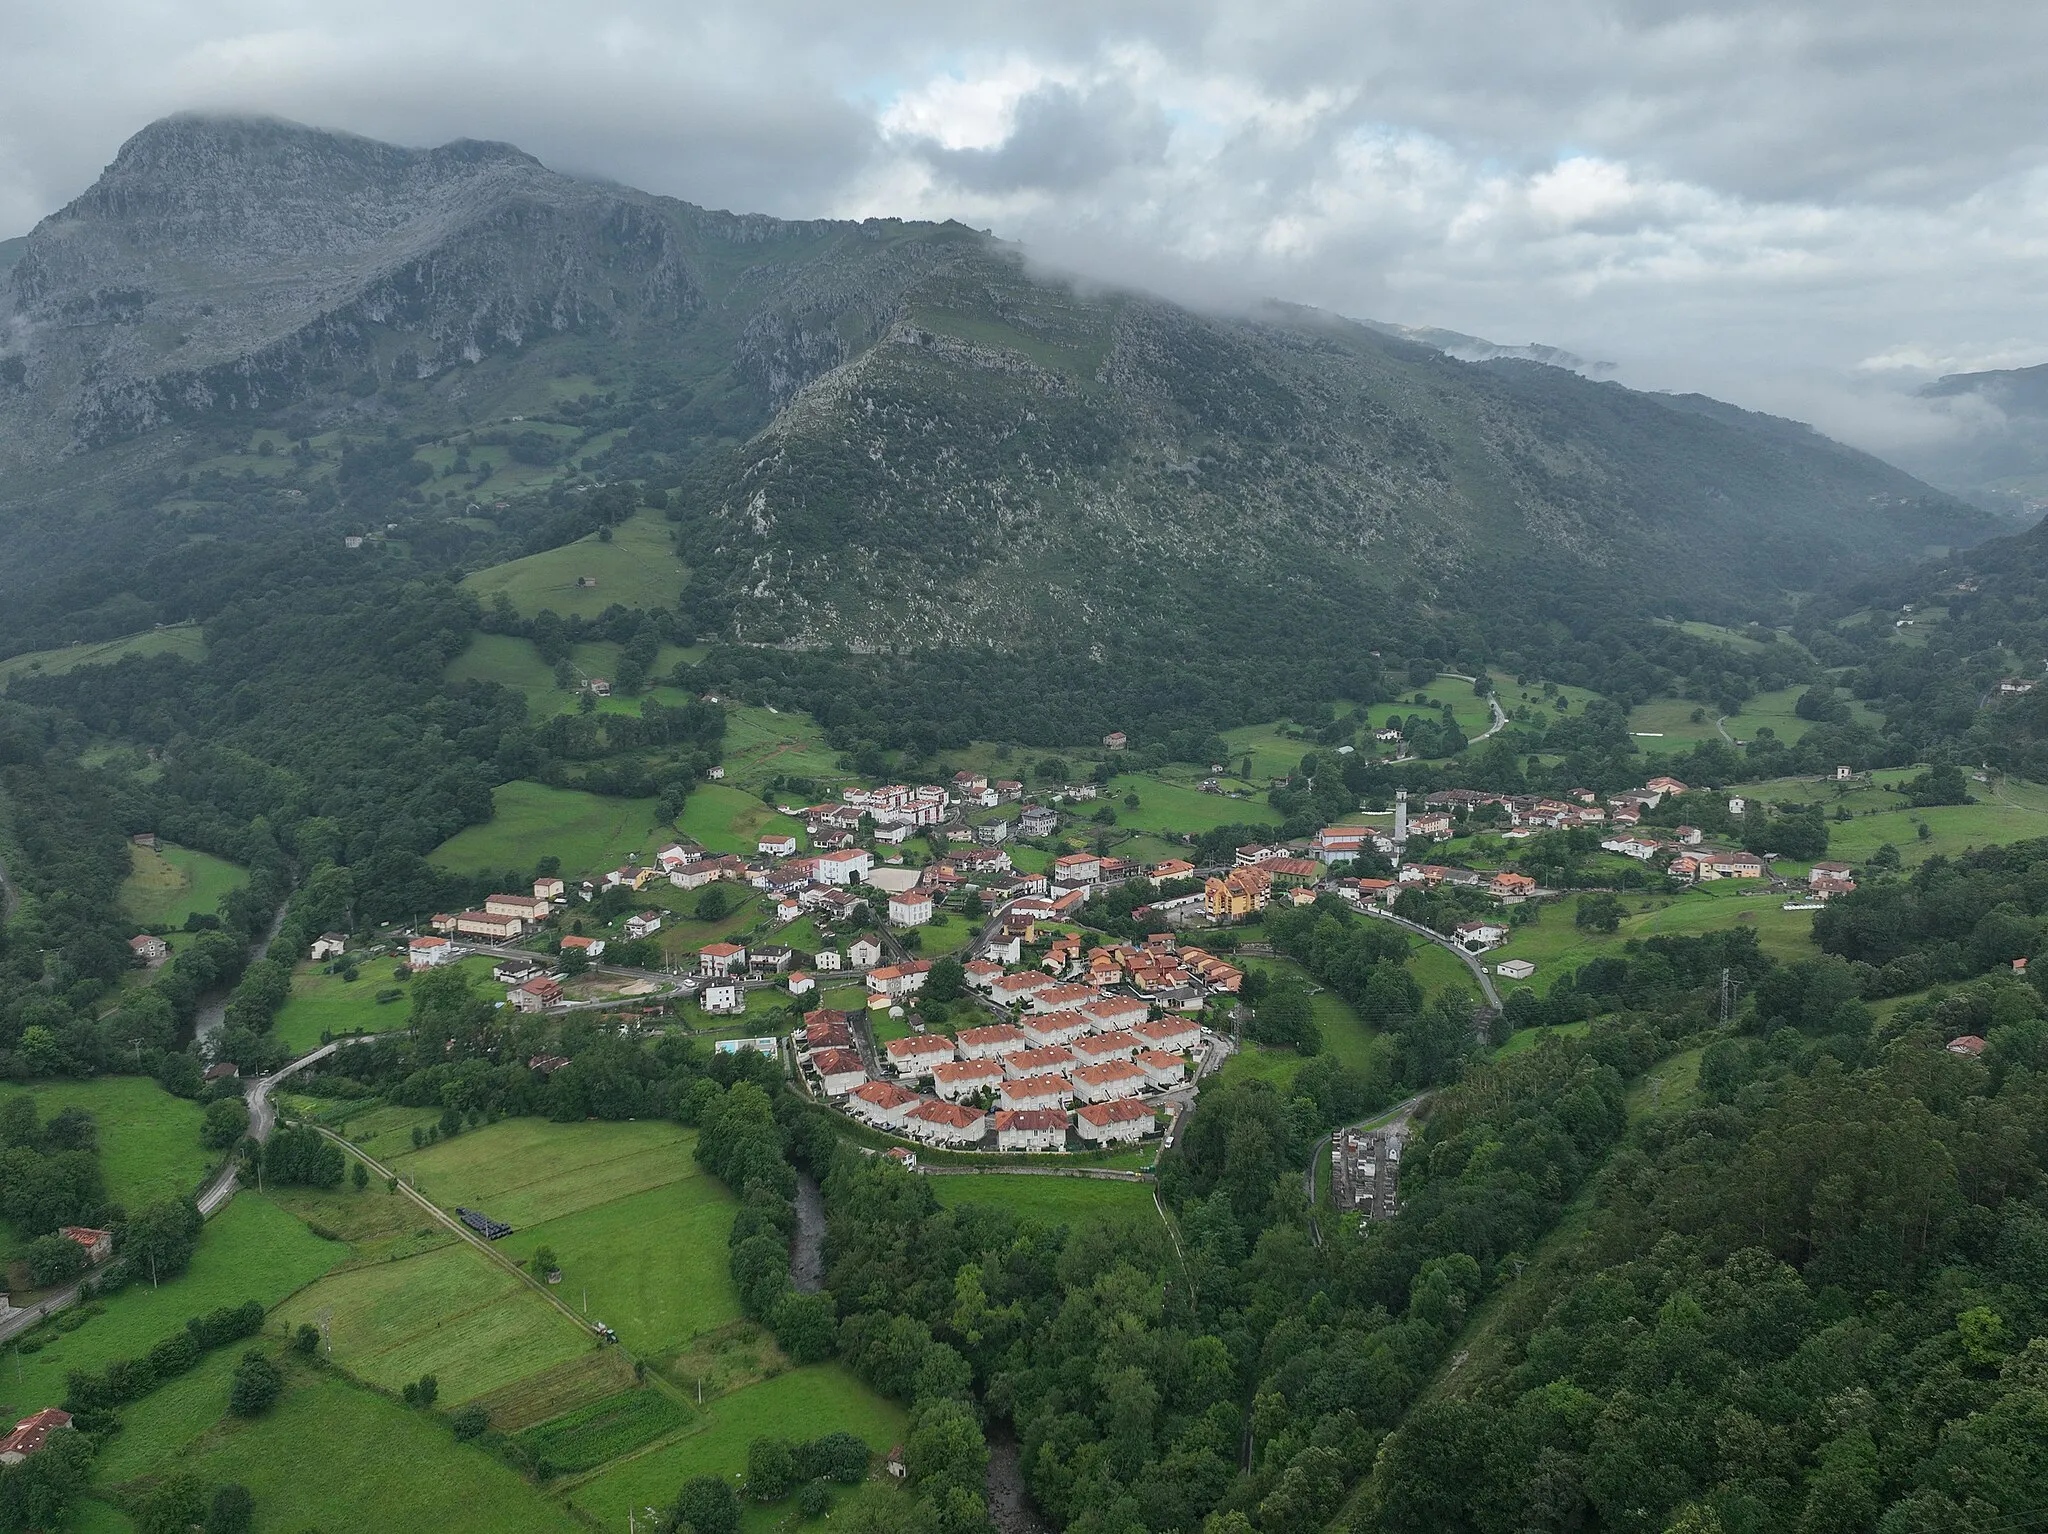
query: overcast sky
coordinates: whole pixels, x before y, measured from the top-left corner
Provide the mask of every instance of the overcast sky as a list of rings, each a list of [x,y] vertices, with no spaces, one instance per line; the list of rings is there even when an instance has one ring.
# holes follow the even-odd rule
[[[1801,417],[1879,451],[1901,452],[1938,425],[1905,392],[1935,372],[2048,362],[2048,90],[2048,6],[2016,0],[1774,0],[1768,4],[1298,0],[907,0],[876,6],[833,0],[583,0],[186,0],[180,4],[0,0],[0,237],[20,233],[83,189],[137,127],[179,108],[254,109],[420,145],[463,136],[511,140],[553,165],[716,206],[784,214],[951,216],[1024,242],[1050,262],[1196,299],[1272,294],[1353,314],[1567,347],[1644,387],[1695,389]]]

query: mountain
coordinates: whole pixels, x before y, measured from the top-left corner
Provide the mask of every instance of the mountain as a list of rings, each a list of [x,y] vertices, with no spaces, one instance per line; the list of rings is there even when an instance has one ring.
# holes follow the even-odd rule
[[[1587,360],[1562,349],[1538,343],[1506,345],[1440,327],[1412,326],[1366,320],[1371,328],[1427,346],[1463,361],[1521,360],[1541,363],[1598,377],[1613,371],[1613,363]]]
[[[30,233],[4,277],[0,401],[0,587],[44,604],[152,601],[130,564],[174,550],[204,560],[215,543],[338,508],[363,523],[462,510],[467,459],[473,444],[509,442],[536,491],[582,470],[674,489],[699,627],[755,640],[893,647],[956,639],[1009,647],[1136,626],[1192,641],[1209,611],[1281,606],[1324,616],[1422,606],[1494,616],[1573,598],[1595,608],[1747,615],[1835,569],[1986,537],[1992,519],[1810,429],[1705,401],[1646,395],[1515,357],[1470,363],[1382,328],[1288,305],[1209,314],[1040,272],[1017,249],[953,223],[791,221],[722,212],[557,174],[510,145],[464,141],[418,151],[272,120],[186,116],[160,121],[130,139],[94,187]],[[297,444],[287,477],[239,455]]]
[[[2048,363],[2032,367],[1946,375],[1923,387],[1919,394],[1956,419],[1957,431],[1949,441],[1919,450],[1913,467],[1978,504],[2004,511],[2037,514],[2048,507]]]

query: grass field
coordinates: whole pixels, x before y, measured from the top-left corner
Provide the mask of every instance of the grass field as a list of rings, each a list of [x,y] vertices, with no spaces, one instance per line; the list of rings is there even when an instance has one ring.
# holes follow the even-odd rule
[[[198,1136],[204,1110],[196,1103],[173,1096],[148,1077],[104,1077],[86,1081],[53,1081],[29,1087],[43,1121],[69,1105],[85,1109],[95,1116],[101,1150],[101,1165],[109,1196],[132,1210],[159,1199],[191,1195],[217,1159],[200,1145]]]
[[[1428,997],[1433,997],[1443,991],[1456,988],[1476,994],[1478,987],[1468,967],[1458,957],[1439,945],[1416,936],[1411,943],[1410,972]]]
[[[1698,1099],[1698,1076],[1704,1049],[1692,1049],[1673,1056],[1649,1070],[1630,1089],[1627,1096],[1628,1116],[1632,1121],[1653,1113],[1681,1112],[1694,1106]]]
[[[656,800],[621,799],[518,780],[494,789],[494,816],[487,824],[465,828],[436,849],[429,859],[439,866],[461,872],[531,869],[542,856],[559,857],[564,878],[580,878],[619,866],[634,852],[649,858],[668,838],[669,827],[656,821]]]
[[[1197,833],[1234,823],[1257,824],[1277,823],[1281,817],[1264,799],[1233,799],[1221,794],[1209,794],[1150,775],[1118,777],[1103,789],[1101,802],[1115,808],[1119,826],[1143,831]],[[1140,798],[1140,808],[1130,809],[1124,804],[1127,796],[1134,793]]]
[[[722,1185],[701,1173],[693,1158],[694,1134],[666,1121],[561,1125],[520,1118],[472,1131],[420,1151],[385,1152],[391,1165],[443,1208],[477,1207],[515,1227],[499,1248],[521,1262],[542,1246],[551,1247],[564,1276],[560,1294],[575,1307],[611,1324],[637,1352],[658,1356],[735,1319],[740,1311],[727,1268],[726,1241],[735,1206]]]
[[[1629,715],[1629,729],[1639,737],[1638,743],[1645,752],[1676,751],[1696,741],[1720,738],[1716,723],[1719,711],[1712,703],[1678,698],[1655,698],[1637,706]],[[1696,710],[1703,716],[1696,722],[1691,717]]]
[[[688,572],[675,553],[670,525],[660,513],[643,510],[615,529],[612,540],[604,543],[594,534],[567,545],[476,572],[461,583],[488,605],[498,591],[504,592],[522,616],[531,618],[548,609],[564,616],[596,617],[615,603],[631,609],[665,609],[674,607]],[[594,578],[595,586],[577,587],[579,577]]]
[[[410,1009],[407,994],[411,977],[401,981],[393,975],[399,961],[388,957],[366,959],[352,983],[303,961],[294,972],[290,996],[273,1021],[273,1033],[298,1055],[319,1045],[323,1031],[337,1035],[358,1031],[372,1034],[406,1026]],[[469,958],[456,966],[487,981],[494,960]],[[397,1000],[379,1005],[376,994],[396,989],[402,993]]]
[[[721,1183],[701,1175],[527,1226],[499,1243],[506,1254],[523,1261],[542,1245],[553,1249],[564,1277],[559,1291],[570,1303],[611,1325],[636,1352],[661,1356],[702,1333],[728,1323],[739,1314],[738,1297],[728,1270],[726,1237],[731,1228],[736,1205]]]
[[[187,624],[154,630],[114,640],[25,653],[0,661],[0,691],[18,675],[61,675],[83,666],[112,664],[129,655],[144,658],[167,654],[180,655],[195,662],[204,658],[205,642],[199,626]]]
[[[803,824],[778,813],[756,795],[726,784],[701,784],[691,792],[678,823],[680,831],[714,853],[735,853],[754,856],[760,835],[769,831],[794,834],[802,845]]]
[[[345,1255],[344,1247],[318,1238],[276,1204],[244,1191],[207,1225],[187,1272],[154,1288],[146,1280],[102,1301],[106,1311],[70,1333],[44,1333],[51,1338],[37,1353],[17,1356],[15,1368],[0,1369],[0,1413],[12,1410],[17,1417],[61,1399],[68,1369],[98,1369],[115,1359],[140,1355],[160,1339],[181,1329],[188,1317],[254,1299],[270,1307],[320,1276]]]
[[[142,925],[182,926],[191,913],[213,915],[222,896],[248,882],[246,869],[199,851],[164,844],[159,851],[130,844],[131,872],[121,887],[119,899],[124,912]]]
[[[838,753],[825,744],[820,726],[806,713],[779,711],[763,707],[736,707],[729,710],[721,757],[731,781],[750,786],[761,786],[778,776],[806,777],[834,785],[852,780],[850,774],[838,766]]]
[[[443,1427],[422,1420],[419,1413],[331,1375],[323,1378],[295,1371],[294,1386],[272,1410],[251,1421],[233,1420],[210,1432],[182,1457],[182,1466],[212,1482],[237,1482],[248,1487],[257,1505],[258,1531],[294,1534],[301,1530],[432,1530],[439,1534],[573,1534],[582,1527],[573,1516],[511,1469],[478,1448],[458,1444]]]
[[[1379,1036],[1341,996],[1317,982],[1292,960],[1250,957],[1241,961],[1247,970],[1257,969],[1273,976],[1292,974],[1312,990],[1311,1011],[1322,1035],[1324,1050],[1353,1067],[1362,1067],[1378,1045]]]
[[[592,1348],[591,1338],[515,1276],[484,1259],[464,1242],[452,1241],[426,1252],[337,1272],[304,1290],[281,1308],[280,1319],[291,1329],[307,1322],[328,1327],[334,1360],[366,1380],[393,1391],[428,1372],[438,1377],[442,1401],[453,1406]]]
[[[963,1176],[941,1176],[928,1179],[939,1202],[949,1208],[975,1203],[999,1205],[1024,1218],[1048,1224],[1075,1224],[1094,1219],[1158,1219],[1150,1184],[1108,1179],[992,1173]]]
[[[520,692],[526,699],[529,711],[537,719],[580,710],[581,691],[556,687],[553,671],[530,640],[516,636],[479,633],[463,653],[450,662],[445,676],[453,683],[474,680],[495,682]],[[616,677],[621,646],[607,642],[589,642],[571,646],[568,657],[577,680]],[[599,713],[638,715],[643,696],[674,707],[688,701],[689,694],[673,686],[655,685],[636,696],[615,694],[595,701]],[[666,643],[658,651],[649,675],[665,678],[694,652]]]
[[[1763,950],[1788,962],[1816,956],[1811,941],[1812,911],[1783,911],[1784,896],[1757,888],[1753,881],[1723,881],[1694,887],[1675,896],[1626,894],[1620,898],[1628,913],[1615,934],[1586,933],[1572,924],[1578,896],[1545,906],[1538,924],[1514,929],[1506,943],[1487,957],[1488,964],[1519,957],[1537,964],[1536,973],[1524,982],[1496,980],[1503,993],[1522,983],[1543,994],[1558,977],[1606,951],[1618,951],[1628,939],[1714,931],[1738,926],[1756,929]]]
[[[1587,1021],[1546,1027],[1516,1030],[1495,1052],[1495,1058],[1516,1054],[1539,1047],[1548,1038],[1583,1037],[1591,1025]]]
[[[548,1464],[558,1474],[574,1474],[589,1470],[678,1431],[694,1420],[696,1413],[679,1399],[653,1388],[639,1388],[595,1401],[520,1432],[518,1441],[536,1461]]]
[[[837,1430],[853,1431],[879,1453],[902,1439],[905,1423],[904,1411],[861,1384],[850,1372],[835,1364],[797,1368],[706,1404],[697,1429],[668,1445],[616,1466],[569,1492],[573,1508],[604,1529],[623,1528],[629,1512],[672,1505],[678,1486],[698,1473],[730,1477],[744,1470],[747,1445],[758,1436],[813,1438]],[[764,1534],[787,1510],[748,1504],[747,1534]]]

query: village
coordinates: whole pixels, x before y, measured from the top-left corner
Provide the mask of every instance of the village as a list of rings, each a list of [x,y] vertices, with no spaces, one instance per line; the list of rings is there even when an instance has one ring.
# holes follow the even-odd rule
[[[529,1015],[648,1002],[647,1016],[686,998],[709,1020],[743,1020],[765,990],[802,1021],[783,1038],[720,1040],[719,1047],[776,1049],[806,1092],[874,1130],[926,1148],[1057,1153],[1125,1146],[1171,1130],[1198,1080],[1230,1055],[1241,968],[1181,933],[1253,922],[1271,905],[1334,897],[1365,913],[1390,916],[1404,891],[1465,890],[1468,918],[1428,936],[1474,960],[1510,937],[1513,906],[1554,896],[1527,873],[1439,864],[1412,855],[1460,834],[1477,818],[1508,846],[1547,830],[1595,830],[1602,850],[1653,866],[1676,883],[1768,877],[1766,857],[1709,846],[1697,828],[1638,829],[1644,812],[1689,789],[1669,776],[1603,798],[1584,790],[1556,798],[1449,789],[1429,794],[1418,814],[1398,792],[1389,822],[1328,825],[1305,839],[1238,847],[1222,868],[1173,859],[1144,863],[1080,849],[1058,853],[1041,873],[1015,867],[1007,843],[1057,831],[1063,806],[1094,797],[1094,785],[1067,785],[1047,804],[1024,801],[1024,784],[962,770],[949,783],[843,788],[838,802],[777,807],[804,830],[763,832],[751,859],[678,840],[639,860],[585,878],[539,877],[528,892],[492,894],[475,910],[435,915],[405,941],[406,966],[419,973],[473,954],[491,955],[509,1007]],[[766,918],[760,935],[708,942],[659,969],[605,964],[605,988],[576,990],[615,945],[637,944],[663,930],[663,910],[635,907],[606,935],[586,935],[574,915],[611,892],[700,891],[724,882],[758,893]],[[1085,940],[1083,911],[1091,899],[1142,877],[1153,897],[1131,913],[1147,935],[1129,943]],[[975,1014],[930,1025],[918,1007],[933,968],[950,959]],[[940,958],[919,956],[912,933],[955,916],[974,925],[964,947]],[[1855,888],[1848,865],[1821,863],[1807,877],[1814,902]],[[812,932],[845,936],[799,949],[775,937],[807,917]],[[314,960],[339,960],[347,939],[330,932],[312,946]],[[1527,980],[1534,966],[1514,958],[1491,967],[1504,980]],[[1391,877],[1357,876],[1348,870],[1368,853]],[[849,998],[845,1005],[816,1005],[827,988]],[[971,823],[969,811],[1016,809]]]

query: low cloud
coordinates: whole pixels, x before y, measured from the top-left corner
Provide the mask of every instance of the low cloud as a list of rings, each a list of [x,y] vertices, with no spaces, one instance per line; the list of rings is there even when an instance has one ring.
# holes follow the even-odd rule
[[[1614,360],[1624,382],[1706,392],[1803,417],[1882,453],[1981,425],[1912,397],[1938,373],[2048,361],[2037,290],[2048,234],[2048,130],[2037,105],[2048,8],[2002,0],[1940,12],[1903,0],[1773,0],[1773,4],[1575,0],[1534,8],[1450,0],[1423,9],[1393,0],[1046,0],[1025,9],[984,0],[907,0],[876,13],[810,0],[712,0],[688,7],[618,0],[599,13],[549,0],[509,10],[477,0],[271,0],[164,7],[109,0],[66,8],[0,0],[0,236],[19,233],[87,185],[127,135],[154,117],[184,108],[260,110],[415,144],[463,136],[508,139],[559,167],[713,205],[775,213],[954,217],[1023,242],[1048,263],[1213,304],[1273,297]]]

